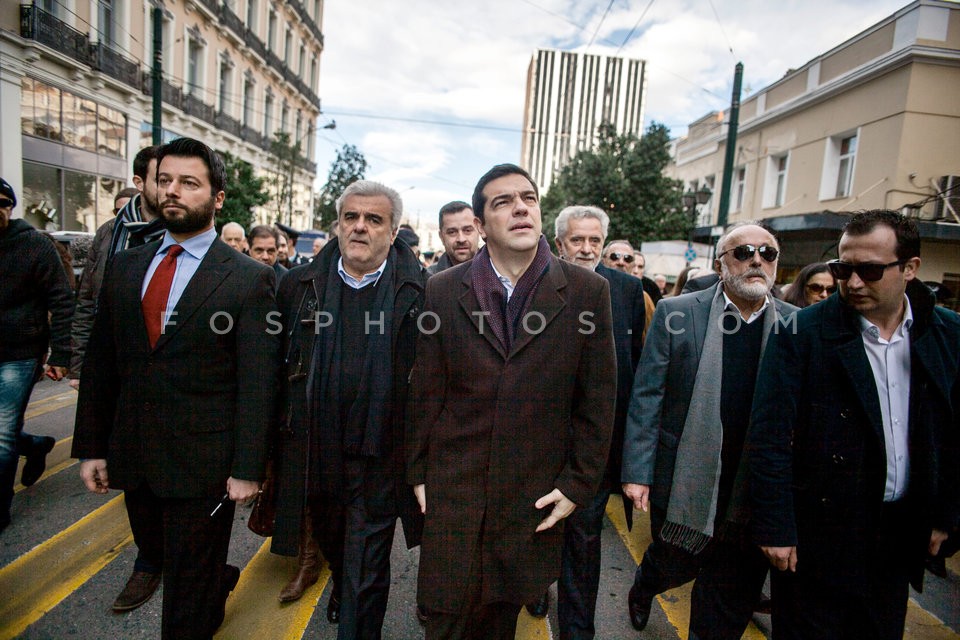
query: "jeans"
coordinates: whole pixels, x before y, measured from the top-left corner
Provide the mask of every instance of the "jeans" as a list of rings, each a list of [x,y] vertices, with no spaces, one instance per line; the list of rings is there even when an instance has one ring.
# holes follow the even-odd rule
[[[17,443],[23,427],[23,421],[28,399],[34,383],[38,359],[0,362],[0,523],[9,522],[14,483],[19,459]]]

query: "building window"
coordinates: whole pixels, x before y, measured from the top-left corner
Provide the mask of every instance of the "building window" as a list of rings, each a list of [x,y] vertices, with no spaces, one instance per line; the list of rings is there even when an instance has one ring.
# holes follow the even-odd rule
[[[257,6],[257,0],[247,0],[246,26],[250,31],[255,32],[256,28]]]
[[[62,141],[69,145],[93,152],[96,152],[97,106],[95,102],[63,90],[63,105],[62,118],[63,134]]]
[[[318,57],[314,56],[311,61],[311,69],[309,83],[310,87],[312,91],[316,92],[317,84],[317,58]]]
[[[51,231],[63,230],[70,231],[94,231],[112,215],[113,197],[122,187],[122,180],[25,161],[23,165],[24,184],[22,198],[24,218],[37,229]]]
[[[233,63],[227,58],[222,58],[221,63],[219,86],[219,90],[218,111],[225,114],[230,112],[230,104],[232,99]]]
[[[274,104],[274,99],[272,94],[268,88],[266,95],[264,105],[264,112],[263,133],[264,137],[269,138],[271,135],[271,121]]]
[[[290,60],[292,41],[292,33],[290,29],[287,29],[285,33],[284,47],[283,60],[285,66],[290,67]]]
[[[767,162],[767,167],[765,179],[763,201],[763,207],[768,208],[784,206],[787,182],[787,174],[789,162],[789,154],[769,156]]]
[[[848,131],[830,137],[826,140],[819,196],[820,200],[826,200],[849,197],[852,191],[856,157],[859,139],[857,131]]]
[[[98,105],[98,134],[97,151],[102,154],[115,156],[121,158],[126,158],[126,132],[127,124],[125,115],[121,112],[103,105]]]
[[[298,70],[297,74],[300,79],[304,79],[305,63],[306,51],[305,47],[302,43],[299,49],[298,66]]]
[[[735,171],[734,198],[734,211],[742,211],[745,191],[745,179],[746,171],[745,167],[737,167]]]
[[[277,26],[277,19],[276,12],[271,8],[268,15],[267,38],[267,47],[270,52],[275,52],[276,43],[276,39],[275,35]]]
[[[21,111],[22,133],[52,140],[59,141],[63,140],[61,120],[61,111],[62,97],[61,90],[24,76],[22,83],[22,104]]]
[[[114,8],[112,0],[98,0],[98,17],[99,41],[105,45],[112,46],[116,41]]]
[[[289,113],[289,108],[285,99],[282,105],[281,110],[280,131],[287,132],[288,119]]]
[[[299,144],[301,140],[302,126],[302,112],[298,109],[296,114],[295,129],[295,136],[292,144]]]
[[[190,37],[188,46],[187,73],[186,93],[193,94],[200,92],[202,90],[203,76],[203,48],[200,42]]]
[[[315,22],[319,23],[321,19],[321,0],[314,0],[313,7],[314,7],[313,16]]]
[[[836,197],[846,197],[850,195],[851,191],[854,165],[856,156],[857,142],[857,135],[853,135],[841,139],[839,153],[839,168],[836,186]]]
[[[242,124],[246,127],[251,127],[252,125],[254,112],[253,111],[253,96],[255,88],[254,82],[252,78],[248,76],[245,79],[244,85],[243,108],[243,119]]]

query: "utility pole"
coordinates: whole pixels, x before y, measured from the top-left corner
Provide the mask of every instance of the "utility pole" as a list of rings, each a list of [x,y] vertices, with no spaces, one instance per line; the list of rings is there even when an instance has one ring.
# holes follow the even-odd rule
[[[152,87],[152,145],[162,145],[162,32],[163,10],[155,6],[152,10],[153,26],[153,56],[151,77]]]
[[[735,72],[726,145],[726,149],[719,206],[717,225],[724,228],[728,222],[728,216],[732,176],[736,154],[736,148],[741,89],[743,70],[743,64],[738,62],[735,68]]]

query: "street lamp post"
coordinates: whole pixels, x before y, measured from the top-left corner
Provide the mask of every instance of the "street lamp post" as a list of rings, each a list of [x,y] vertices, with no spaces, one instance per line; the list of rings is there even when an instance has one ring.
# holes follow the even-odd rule
[[[712,195],[711,189],[705,183],[695,192],[691,191],[685,192],[682,196],[682,206],[690,211],[691,219],[691,227],[688,240],[688,246],[685,256],[688,265],[696,259],[696,253],[693,247],[694,232],[697,225],[697,216],[699,211],[699,207],[707,203],[710,199]]]

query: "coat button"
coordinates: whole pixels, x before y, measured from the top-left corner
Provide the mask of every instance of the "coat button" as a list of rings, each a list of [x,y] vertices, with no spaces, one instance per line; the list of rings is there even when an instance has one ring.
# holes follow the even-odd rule
[[[845,459],[842,455],[838,454],[834,454],[832,457],[834,463],[840,465],[844,463]]]
[[[842,408],[840,412],[840,416],[845,419],[849,418],[850,414],[850,410],[846,408]]]

